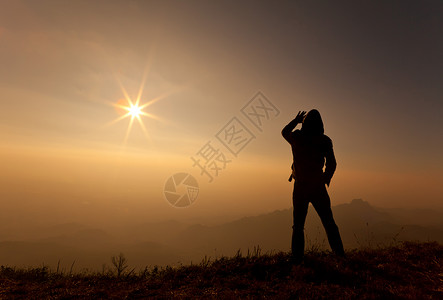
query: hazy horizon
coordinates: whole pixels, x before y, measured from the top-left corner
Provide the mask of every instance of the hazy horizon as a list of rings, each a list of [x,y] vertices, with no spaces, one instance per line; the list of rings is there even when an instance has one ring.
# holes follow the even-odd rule
[[[239,251],[246,253],[259,247],[263,253],[289,252],[290,242],[288,238],[291,234],[292,209],[285,209],[251,217],[244,217],[222,222],[213,220],[211,224],[205,225],[198,221],[175,220],[156,222],[138,222],[134,220],[127,222],[120,220],[113,224],[92,225],[79,223],[43,224],[24,227],[0,227],[0,255],[2,259],[2,265],[20,267],[37,266],[43,264],[53,269],[60,267],[63,270],[71,269],[75,263],[74,271],[79,271],[85,268],[89,270],[102,270],[104,264],[109,265],[110,257],[120,253],[124,254],[132,268],[142,269],[156,265],[169,265],[176,266],[193,262],[200,262],[204,257],[217,258],[224,256],[232,256]],[[378,208],[361,199],[356,199],[349,203],[332,206],[336,221],[340,228],[343,241],[346,250],[368,247],[397,245],[403,241],[432,241],[443,242],[443,223],[441,217],[443,211],[419,209],[388,209]],[[328,250],[327,239],[319,218],[312,207],[308,214],[305,228],[307,249],[314,249]]]

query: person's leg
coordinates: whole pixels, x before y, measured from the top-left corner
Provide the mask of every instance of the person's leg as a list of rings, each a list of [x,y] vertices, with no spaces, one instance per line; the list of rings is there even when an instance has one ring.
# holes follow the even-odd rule
[[[329,196],[325,187],[322,187],[316,194],[315,199],[312,199],[311,201],[321,220],[326,232],[331,249],[338,255],[343,256],[344,254],[344,250],[341,238],[338,227],[335,222],[332,213],[330,200]]]
[[[293,258],[296,263],[300,263],[303,259],[304,251],[304,226],[308,208],[309,203],[306,198],[305,191],[302,185],[298,184],[294,184],[293,197],[293,228],[291,249]]]

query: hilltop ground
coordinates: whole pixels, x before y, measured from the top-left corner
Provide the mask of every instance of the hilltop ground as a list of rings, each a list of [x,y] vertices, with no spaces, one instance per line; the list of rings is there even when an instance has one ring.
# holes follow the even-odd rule
[[[346,259],[337,257],[328,252],[308,251],[304,264],[296,266],[291,264],[287,253],[266,254],[262,255],[257,250],[245,255],[239,254],[231,258],[221,258],[214,261],[206,260],[197,265],[189,265],[176,268],[167,267],[162,269],[155,267],[136,272],[126,269],[119,276],[110,270],[105,270],[101,273],[70,274],[66,272],[52,271],[44,267],[25,270],[2,266],[0,272],[0,298],[50,298],[77,299],[81,298],[132,299],[152,297],[161,298],[219,298],[223,299],[238,298],[280,298],[323,299],[443,299],[443,272],[442,267],[443,245],[436,243],[418,243],[406,242],[396,246],[377,249],[354,250],[348,251]]]

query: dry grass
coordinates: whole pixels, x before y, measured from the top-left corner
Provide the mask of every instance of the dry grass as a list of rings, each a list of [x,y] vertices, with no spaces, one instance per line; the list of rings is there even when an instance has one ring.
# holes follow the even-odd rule
[[[24,270],[1,266],[0,275],[0,298],[27,299],[89,299],[93,298],[110,299],[171,298],[209,298],[232,299],[264,298],[337,299],[443,299],[443,277],[442,264],[443,246],[437,243],[417,243],[407,242],[391,247],[348,251],[346,259],[337,257],[328,252],[308,251],[304,264],[297,266],[291,265],[289,253],[261,254],[258,249],[243,256],[240,252],[232,258],[223,257],[213,261],[206,259],[197,265],[189,265],[176,268],[147,268],[138,272],[117,273],[109,271],[100,273],[67,274],[51,271],[44,267]]]

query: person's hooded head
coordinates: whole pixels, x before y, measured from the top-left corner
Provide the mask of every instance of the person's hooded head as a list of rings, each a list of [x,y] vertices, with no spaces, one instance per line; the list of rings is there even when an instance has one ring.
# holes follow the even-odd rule
[[[302,129],[301,130],[306,133],[312,135],[320,135],[324,133],[324,128],[321,116],[318,110],[314,109],[310,111],[309,111],[305,117],[302,125]]]

